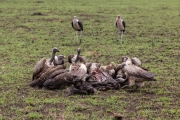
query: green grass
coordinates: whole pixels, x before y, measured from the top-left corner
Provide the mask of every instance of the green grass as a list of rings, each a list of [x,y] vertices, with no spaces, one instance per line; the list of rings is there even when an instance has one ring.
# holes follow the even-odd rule
[[[38,119],[49,120],[62,119],[69,120],[74,119],[80,120],[84,119],[99,120],[108,120],[113,118],[113,113],[119,113],[123,115],[124,119],[168,120],[175,120],[180,119],[180,108],[179,104],[180,94],[179,82],[180,68],[180,47],[179,43],[180,37],[180,24],[179,20],[180,14],[180,4],[178,0],[165,1],[165,0],[156,1],[138,0],[134,1],[130,0],[97,0],[86,1],[82,0],[68,0],[64,1],[60,0],[18,0],[14,1],[6,0],[0,0],[0,78],[0,119]],[[31,81],[33,68],[37,61],[44,57],[50,58],[52,47],[57,47],[61,50],[59,54],[67,55],[76,53],[78,47],[82,48],[82,54],[86,56],[90,62],[100,62],[103,66],[113,61],[118,65],[122,56],[137,57],[142,61],[144,67],[149,68],[156,76],[157,81],[146,83],[145,86],[134,93],[129,93],[124,90],[100,92],[94,95],[88,96],[66,96],[65,90],[45,91],[27,86]],[[84,28],[81,46],[76,45],[75,32],[71,26],[71,22],[74,15],[84,22]],[[117,40],[116,28],[114,24],[115,18],[119,13],[125,21],[127,25],[122,45]],[[42,13],[42,15],[32,15],[36,13]],[[66,60],[67,66],[69,65]]]

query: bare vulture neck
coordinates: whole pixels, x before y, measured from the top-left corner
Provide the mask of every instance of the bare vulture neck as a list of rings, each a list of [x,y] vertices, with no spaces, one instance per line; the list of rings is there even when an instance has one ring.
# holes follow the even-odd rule
[[[79,50],[77,53],[77,54],[75,62],[77,62],[79,60],[80,52]]]
[[[54,51],[52,51],[52,55],[50,61],[50,65],[52,63],[55,57],[56,52]]]

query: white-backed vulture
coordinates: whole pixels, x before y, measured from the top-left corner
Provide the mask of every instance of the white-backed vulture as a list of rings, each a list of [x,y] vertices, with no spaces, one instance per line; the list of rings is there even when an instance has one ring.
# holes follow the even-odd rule
[[[86,65],[85,67],[86,60],[85,62],[83,58],[82,60],[80,54],[81,50],[82,49],[78,48],[77,53],[76,55],[69,55],[68,60],[70,64],[71,62],[70,68],[69,66],[69,71],[70,71],[74,78],[75,81],[75,79],[77,80],[81,80],[85,81],[87,70]]]
[[[132,57],[134,58],[131,58],[132,64],[137,65],[135,66],[141,67],[142,66],[142,62],[136,57]]]
[[[116,64],[113,62],[112,61],[109,65],[105,66],[101,66],[100,69],[106,72],[113,78],[115,78],[115,76]]]
[[[122,56],[121,62],[119,63],[126,62],[127,65],[132,65],[132,61],[129,57],[125,56]]]
[[[140,61],[141,60],[136,57],[130,58],[126,56],[122,56],[121,64],[122,62],[126,62],[127,65],[132,65],[132,64],[142,68],[142,69],[147,70],[149,69],[142,67],[142,62]]]
[[[53,63],[55,65],[53,66],[60,65],[64,64],[64,60],[65,56],[63,55],[58,55],[60,56],[55,56]]]
[[[53,62],[55,57],[56,52],[59,52],[58,48],[54,47],[52,50],[52,55],[50,59],[46,59],[44,56],[40,61],[38,61],[34,68],[32,80],[34,80],[38,78],[41,74],[42,71],[50,67],[53,67],[54,66]]]
[[[63,72],[59,74],[53,78],[50,78],[46,80],[43,84],[43,89],[52,89],[50,90],[54,89],[63,88],[68,84],[72,84],[73,83],[72,79],[73,81],[73,77],[71,73],[69,72]]]
[[[73,64],[76,63],[80,62],[81,63],[86,64],[88,61],[85,56],[82,56],[80,55],[81,49],[79,48],[78,47],[77,54],[75,55],[72,54],[68,56],[68,62]]]
[[[50,67],[45,70],[46,71],[42,73],[40,77],[34,80],[30,83],[30,86],[35,87],[33,86],[37,86],[42,87],[43,85],[43,84],[52,73],[60,69],[64,69],[67,67],[64,65],[57,65],[59,66]]]
[[[127,65],[126,62],[123,62],[122,64],[118,66],[120,70],[121,68],[123,72],[127,74],[128,78],[128,80],[129,84],[124,86],[123,88],[127,87],[128,86],[138,85],[137,86],[136,90],[139,86],[140,87],[144,86],[144,82],[147,81],[156,81],[155,77],[154,79],[155,75],[154,74],[150,72],[143,69],[142,68],[135,65]]]

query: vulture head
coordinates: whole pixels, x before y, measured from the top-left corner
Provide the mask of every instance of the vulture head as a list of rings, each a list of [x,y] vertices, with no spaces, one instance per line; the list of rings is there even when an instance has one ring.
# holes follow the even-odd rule
[[[122,62],[126,62],[128,59],[128,57],[126,56],[122,56],[121,61]]]
[[[99,63],[91,63],[91,65],[88,71],[88,73],[93,74],[97,72],[99,72],[99,71],[101,64]]]
[[[53,53],[59,52],[59,51],[57,47],[54,47],[52,50]]]
[[[60,65],[64,64],[64,60],[65,56],[64,55],[60,55],[56,57],[55,56],[54,62],[53,60],[54,65]]]
[[[71,63],[76,63],[80,58],[80,54],[81,50],[82,49],[78,48],[77,53],[76,55],[72,55],[72,54],[68,56],[68,62]]]
[[[117,68],[116,69],[116,70],[120,70],[124,68],[126,66],[126,62],[121,62],[123,63],[119,64]]]
[[[132,65],[132,61],[129,57],[125,56],[122,56],[121,63],[124,62],[126,62],[127,65]]]

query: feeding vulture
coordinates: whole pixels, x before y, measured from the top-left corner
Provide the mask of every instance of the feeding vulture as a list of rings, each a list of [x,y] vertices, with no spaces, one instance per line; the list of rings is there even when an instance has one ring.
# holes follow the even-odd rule
[[[121,63],[118,67],[118,69],[120,69],[124,72],[122,73],[126,73],[127,75],[129,84],[124,86],[123,88],[128,87],[126,86],[131,86],[135,85],[137,86],[136,89],[139,87],[140,87],[144,86],[144,82],[147,81],[156,81],[155,77],[154,79],[155,75],[154,74],[146,70],[142,69],[142,68],[132,64],[133,65],[126,64],[126,62]]]
[[[115,76],[116,64],[113,62],[112,61],[109,65],[105,66],[101,66],[100,69],[108,73],[111,77],[115,78]]]
[[[71,63],[69,70],[75,79],[73,80],[81,80],[85,81],[87,70],[86,66],[85,65],[86,61],[87,62],[84,58],[80,56],[81,49],[79,48],[78,47],[77,54],[75,55],[69,55],[68,58],[69,63]]]
[[[53,67],[54,66],[53,62],[55,57],[56,52],[59,52],[58,48],[54,47],[52,50],[52,54],[51,59],[47,59],[44,57],[39,61],[37,63],[34,68],[32,80],[34,80],[38,78],[39,77],[41,77],[39,76],[43,73],[40,73],[50,67]]]
[[[66,66],[64,63],[63,65],[53,66],[55,67],[50,67],[45,70],[45,72],[43,72],[41,76],[38,78],[34,80],[30,83],[30,86],[35,87],[33,86],[37,86],[42,87],[43,85],[43,84],[52,73],[60,69],[65,69],[66,67]]]

